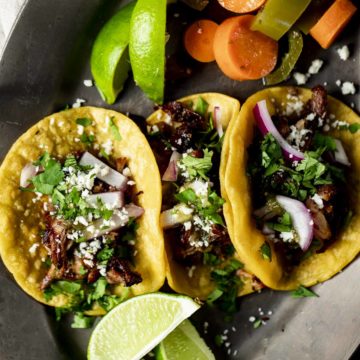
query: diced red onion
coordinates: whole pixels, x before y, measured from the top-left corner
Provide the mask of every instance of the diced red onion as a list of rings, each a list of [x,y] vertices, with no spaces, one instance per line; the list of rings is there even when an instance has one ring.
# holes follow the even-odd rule
[[[124,190],[127,186],[128,178],[123,175],[117,171],[113,169],[97,158],[93,155],[86,151],[81,158],[79,163],[83,166],[96,166],[100,167],[101,171],[97,174],[97,178],[103,181],[109,185],[114,187],[120,190]]]
[[[293,148],[283,137],[276,128],[268,111],[266,103],[266,100],[261,100],[254,106],[253,112],[257,125],[262,134],[265,135],[270,132],[278,142],[283,151],[284,155],[288,160],[293,161],[300,161],[305,158],[304,153]]]
[[[346,166],[351,166],[351,163],[350,163],[344,148],[340,140],[336,139],[334,139],[334,140],[336,144],[336,149],[334,153],[335,160],[339,163]]]
[[[308,249],[312,241],[314,232],[314,222],[311,216],[310,212],[305,205],[301,202],[297,200],[287,197],[281,195],[277,195],[276,198],[277,201],[284,210],[289,213],[292,221],[293,226],[299,237],[299,245],[302,250],[305,251]]]
[[[31,182],[30,181],[33,177],[37,175],[37,174],[40,170],[40,167],[38,166],[33,165],[32,163],[27,163],[22,170],[20,177],[20,186],[24,188],[28,187],[29,186]]]
[[[137,218],[144,214],[144,210],[143,208],[136,205],[132,203],[127,205],[126,204],[125,208],[127,212],[129,217],[132,218]]]
[[[98,203],[98,199],[100,199],[102,203],[110,209],[120,208],[124,206],[124,193],[120,191],[114,191],[116,192],[99,193],[90,195],[86,198],[86,202],[90,205],[94,207],[96,207]]]
[[[177,151],[173,151],[173,152],[170,158],[168,166],[163,175],[162,178],[163,181],[176,181],[178,176],[178,171],[177,162],[181,157],[181,156]]]
[[[189,208],[185,205],[177,205],[173,208],[162,212],[160,217],[160,221],[162,228],[166,229],[171,228],[184,223],[192,219],[192,209]]]
[[[214,109],[214,126],[217,131],[220,138],[222,137],[224,133],[222,124],[221,119],[221,110],[219,106],[215,106]]]
[[[125,211],[123,213],[120,209],[120,214],[118,213],[113,214],[111,218],[107,221],[103,219],[97,219],[94,223],[87,227],[84,233],[84,236],[87,240],[107,234],[112,231],[118,230],[120,228],[124,226],[129,222],[130,218],[138,218],[144,213],[144,209],[134,204],[129,204],[124,207]]]

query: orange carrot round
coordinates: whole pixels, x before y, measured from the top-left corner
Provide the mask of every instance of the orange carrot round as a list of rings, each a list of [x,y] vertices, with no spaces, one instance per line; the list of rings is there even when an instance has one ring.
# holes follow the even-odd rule
[[[233,12],[238,13],[247,13],[252,12],[258,9],[264,4],[266,0],[218,0],[219,4],[226,9]]]
[[[215,34],[218,27],[218,24],[210,20],[198,20],[188,27],[185,33],[184,40],[184,45],[189,55],[198,61],[203,62],[211,62],[215,60],[213,48],[213,43]]]
[[[214,38],[214,51],[216,62],[225,75],[234,80],[245,80],[258,79],[267,75],[274,69],[277,61],[278,47],[278,43],[269,37],[257,31],[253,31],[249,28],[255,16],[249,15],[243,15],[226,19],[222,24],[220,24]]]

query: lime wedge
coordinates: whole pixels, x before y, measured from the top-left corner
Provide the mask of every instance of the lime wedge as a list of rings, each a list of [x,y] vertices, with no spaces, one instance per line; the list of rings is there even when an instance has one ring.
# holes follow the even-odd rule
[[[182,323],[162,341],[156,350],[156,360],[183,360],[187,359],[198,360],[215,360],[215,357],[204,341],[199,335],[195,327],[191,324],[189,320],[186,320]]]
[[[107,314],[99,323],[93,332],[91,336],[88,348],[88,360],[121,360],[140,359],[152,349],[172,331],[185,319],[192,315],[200,306],[190,298],[185,296],[164,294],[165,293],[153,293],[132,298],[120,304]]]
[[[165,42],[166,20],[166,0],[138,0],[132,15],[130,29],[130,41],[129,46],[131,65],[135,82],[145,93],[150,99],[157,103],[162,103],[164,94],[165,68]]]
[[[118,95],[122,90],[130,70],[130,66],[128,48],[129,40],[130,20],[136,2],[131,2],[114,15],[104,26],[99,33],[93,45],[91,57],[91,71],[97,87],[103,99],[110,104],[114,103]]]

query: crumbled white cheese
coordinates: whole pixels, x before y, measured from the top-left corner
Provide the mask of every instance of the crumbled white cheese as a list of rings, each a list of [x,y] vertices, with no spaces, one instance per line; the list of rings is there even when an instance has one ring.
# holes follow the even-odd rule
[[[92,87],[93,85],[93,81],[90,79],[85,79],[83,82],[84,86],[88,87]]]
[[[346,81],[342,84],[341,89],[341,91],[343,95],[347,95],[351,94],[351,95],[355,94],[356,90],[353,82]]]
[[[306,120],[311,121],[312,121],[316,118],[316,114],[314,113],[310,113],[306,116]]]
[[[183,224],[184,226],[185,231],[187,231],[191,229],[192,228],[192,224],[191,221],[188,221]]]
[[[286,107],[284,113],[284,115],[288,115],[287,116],[291,115],[295,113],[299,116],[302,111],[304,106],[304,102],[302,101],[300,97],[291,95],[292,94],[287,94],[287,98]],[[283,104],[282,102],[282,106],[285,106],[284,102]]]
[[[256,319],[255,316],[250,316],[249,318],[249,322],[253,322],[251,323],[255,322]]]
[[[127,185],[132,186],[136,184],[135,181],[131,180],[130,179],[127,183]]]
[[[339,79],[337,80],[336,80],[335,84],[340,87],[341,85],[341,80]]]
[[[33,254],[37,251],[36,250],[40,245],[39,243],[35,243],[29,248],[28,252],[29,250],[29,253]]]
[[[53,119],[52,117],[50,120],[50,125],[54,125],[55,121],[54,117]]]
[[[125,167],[123,170],[122,174],[127,177],[131,177],[132,173],[131,175],[131,169],[130,171],[129,167]]]
[[[308,73],[313,75],[318,73],[320,70],[323,64],[323,60],[319,59],[314,59],[316,60],[313,60],[308,70]]]
[[[337,52],[341,60],[345,61],[349,58],[350,54],[350,53],[349,49],[347,45],[346,45],[342,46],[343,47],[337,49]]]
[[[84,131],[84,127],[82,125],[78,125],[77,127],[77,131],[78,135],[82,135]]]
[[[196,268],[195,264],[194,266],[191,266],[188,271],[188,275],[190,279],[191,278],[193,277],[193,274]]]
[[[72,104],[72,108],[80,108],[82,104],[86,102],[86,100],[79,98],[77,98],[75,102]]]
[[[112,143],[111,139],[108,139],[106,142],[101,145],[101,146],[104,150],[106,154],[110,155],[112,152],[113,147],[113,143]]]
[[[290,128],[291,131],[288,137],[287,136],[287,141],[290,142],[298,151],[300,148],[300,147],[304,146],[305,142],[304,139],[306,139],[308,134],[312,132],[311,130],[307,129],[303,129],[299,130],[295,125],[291,125]]]
[[[297,85],[302,85],[306,84],[306,83],[308,79],[308,77],[306,75],[299,72],[295,72],[293,75],[293,77],[295,80]]]
[[[317,194],[316,194],[310,198],[315,202],[319,209],[321,209],[325,206],[324,205],[322,198]]]
[[[294,240],[294,236],[293,232],[289,231],[291,232],[280,232],[279,236],[280,236],[281,239],[285,242],[292,242]]]

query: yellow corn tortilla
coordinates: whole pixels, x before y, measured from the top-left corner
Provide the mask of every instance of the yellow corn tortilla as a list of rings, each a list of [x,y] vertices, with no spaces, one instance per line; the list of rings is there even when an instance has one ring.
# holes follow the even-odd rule
[[[136,242],[135,270],[141,274],[144,281],[130,288],[130,295],[137,295],[158,290],[163,284],[165,277],[165,264],[163,236],[159,221],[161,206],[161,181],[156,161],[147,140],[135,123],[125,116],[114,111],[92,107],[84,107],[64,111],[48,116],[33,126],[14,143],[0,167],[0,181],[2,188],[0,195],[0,253],[4,263],[22,289],[37,300],[48,305],[57,306],[67,306],[68,300],[64,294],[53,298],[50,302],[46,302],[40,289],[40,284],[47,271],[42,261],[48,253],[41,244],[32,254],[28,250],[36,243],[41,243],[40,232],[44,226],[43,221],[42,204],[31,201],[36,197],[34,193],[19,191],[19,182],[21,171],[26,164],[35,161],[46,151],[52,156],[58,159],[63,159],[70,153],[86,150],[85,144],[80,143],[76,118],[89,118],[93,120],[93,124],[84,128],[86,134],[93,133],[95,137],[95,144],[103,144],[111,139],[113,146],[111,158],[126,157],[128,160],[128,166],[136,183],[136,190],[143,192],[138,198],[138,205],[145,209],[144,214],[139,218]],[[119,142],[115,139],[109,126],[110,117],[116,125],[122,138]],[[114,287],[114,294],[121,294],[125,289],[121,285]]]
[[[209,105],[208,111],[212,113],[215,106],[220,106],[221,120],[226,135],[225,136],[222,151],[220,169],[219,173],[221,188],[221,196],[225,199],[224,216],[227,211],[226,222],[230,238],[232,238],[233,227],[232,212],[225,189],[223,185],[223,180],[226,168],[229,153],[227,133],[239,115],[240,105],[239,101],[228,96],[216,93],[205,93],[188,96],[177,101],[186,104],[191,104],[195,105],[199,98],[203,98]],[[175,261],[173,258],[171,245],[165,240],[165,250],[167,258],[166,277],[171,288],[177,292],[202,299],[206,299],[209,294],[214,290],[214,284],[211,280],[210,275],[211,270],[209,266],[197,265],[191,276],[185,266]],[[147,120],[147,124],[152,125],[164,121],[168,115],[161,110],[156,110]],[[249,278],[243,278],[244,285],[241,289],[239,295],[244,295],[253,292],[251,281]],[[243,263],[241,258],[235,255],[236,258]]]
[[[225,188],[230,200],[233,213],[233,243],[240,257],[243,258],[249,270],[267,286],[274,289],[283,290],[288,290],[296,288],[300,285],[309,286],[325,281],[335,275],[355,258],[360,250],[360,133],[352,134],[348,131],[333,131],[329,134],[341,140],[351,163],[352,169],[348,183],[351,194],[350,198],[352,211],[354,215],[350,223],[332,244],[322,253],[312,255],[292,270],[291,274],[286,274],[274,249],[272,247],[272,261],[270,262],[262,258],[259,249],[266,239],[256,227],[252,215],[253,211],[250,192],[250,185],[246,174],[247,160],[247,148],[252,142],[255,123],[252,110],[258,101],[265,99],[270,113],[274,114],[274,104],[280,108],[286,106],[288,92],[295,88],[283,87],[276,87],[261,91],[251,96],[243,105],[237,122],[232,127],[229,143],[230,151],[225,177]],[[334,114],[336,119],[352,123],[359,122],[359,116],[348,107],[339,101],[329,96],[328,101],[329,114]],[[301,100],[305,102],[312,97],[310,89],[297,88]]]

